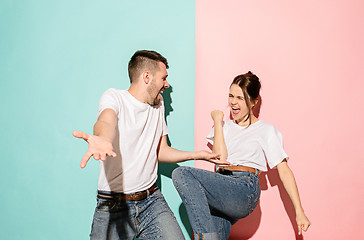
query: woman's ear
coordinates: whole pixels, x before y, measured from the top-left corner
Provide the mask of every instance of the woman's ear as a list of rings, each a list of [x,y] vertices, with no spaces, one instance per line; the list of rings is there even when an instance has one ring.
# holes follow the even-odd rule
[[[254,108],[258,103],[259,99],[256,99],[252,101],[252,108]]]

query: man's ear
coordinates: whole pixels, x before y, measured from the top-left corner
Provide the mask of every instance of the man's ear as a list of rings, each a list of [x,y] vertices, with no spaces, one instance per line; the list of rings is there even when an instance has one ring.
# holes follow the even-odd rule
[[[143,80],[146,84],[150,84],[149,83],[151,79],[151,75],[150,72],[146,71],[144,72],[143,72],[142,76]]]

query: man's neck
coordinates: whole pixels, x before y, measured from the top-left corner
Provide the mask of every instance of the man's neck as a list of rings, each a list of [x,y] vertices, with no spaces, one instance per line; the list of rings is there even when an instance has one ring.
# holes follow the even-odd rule
[[[141,90],[141,88],[132,84],[129,88],[128,91],[131,95],[139,101],[143,103],[144,103],[148,104],[147,103],[145,96],[145,91]]]

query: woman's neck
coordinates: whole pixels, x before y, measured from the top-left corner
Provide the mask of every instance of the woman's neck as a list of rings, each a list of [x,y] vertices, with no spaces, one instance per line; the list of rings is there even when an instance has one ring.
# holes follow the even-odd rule
[[[251,113],[250,118],[246,119],[248,120],[237,122],[238,121],[234,121],[240,126],[247,126],[256,122],[259,120],[258,118],[254,116],[255,115]]]

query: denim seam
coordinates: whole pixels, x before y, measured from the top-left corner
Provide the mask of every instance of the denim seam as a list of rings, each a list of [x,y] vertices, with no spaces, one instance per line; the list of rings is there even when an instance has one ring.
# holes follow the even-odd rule
[[[251,184],[252,186],[256,185],[255,186],[254,190],[251,195],[250,193],[248,200],[249,198],[248,202],[249,210],[249,215],[253,212],[255,208],[252,207],[252,198],[258,194],[259,183],[259,179],[254,181],[254,179],[251,179]],[[259,197],[258,200],[259,202]]]
[[[137,219],[139,214],[139,211],[136,200],[134,203],[135,211],[135,217],[134,219],[136,230],[137,235],[139,235],[140,231],[139,223]]]

